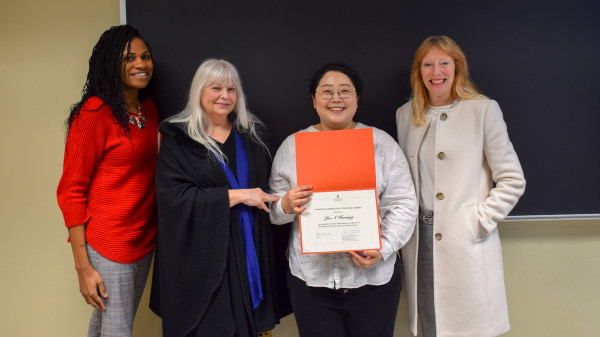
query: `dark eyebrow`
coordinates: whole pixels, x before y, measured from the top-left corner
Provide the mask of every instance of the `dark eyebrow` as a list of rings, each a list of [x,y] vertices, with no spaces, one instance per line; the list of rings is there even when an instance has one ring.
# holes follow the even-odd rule
[[[326,87],[333,87],[333,85],[331,84],[325,84],[321,86],[320,87],[320,88],[328,86]],[[352,85],[350,84],[340,84],[340,86],[345,86],[352,87]]]
[[[130,52],[127,53],[126,56],[133,55],[135,56],[136,55],[135,53],[130,51]],[[150,54],[151,53],[147,50],[141,53],[142,55],[146,54]]]

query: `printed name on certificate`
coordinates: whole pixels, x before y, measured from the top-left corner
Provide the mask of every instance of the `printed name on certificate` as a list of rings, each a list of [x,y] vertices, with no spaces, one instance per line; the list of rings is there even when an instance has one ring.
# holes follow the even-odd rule
[[[376,197],[374,189],[363,190],[328,192],[318,192],[313,194],[310,202],[306,204],[307,209],[300,214],[302,253],[317,253],[351,251],[374,249],[381,249]]]

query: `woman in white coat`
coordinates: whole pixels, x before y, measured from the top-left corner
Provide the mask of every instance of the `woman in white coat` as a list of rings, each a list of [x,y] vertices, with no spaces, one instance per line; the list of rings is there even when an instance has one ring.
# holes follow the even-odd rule
[[[418,311],[424,336],[497,336],[510,330],[504,283],[501,248],[497,225],[514,207],[525,188],[523,171],[509,138],[499,105],[479,93],[471,82],[465,56],[456,43],[446,36],[433,36],[426,39],[416,51],[411,73],[412,96],[410,101],[397,110],[398,140],[408,159],[420,206],[420,212],[415,233],[402,250],[410,329],[416,336]]]

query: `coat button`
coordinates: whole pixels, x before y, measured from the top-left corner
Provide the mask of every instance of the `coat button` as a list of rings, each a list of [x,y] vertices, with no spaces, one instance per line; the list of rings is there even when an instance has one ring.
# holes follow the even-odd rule
[[[436,197],[438,200],[443,200],[444,198],[444,194],[442,193],[438,193],[437,192]]]
[[[442,238],[442,234],[438,233],[436,233],[435,236],[436,240],[440,241]]]
[[[440,118],[443,122],[444,121],[447,119],[447,115],[446,113],[442,113],[440,116]]]
[[[437,156],[438,158],[438,159],[442,160],[445,159],[446,156],[444,152],[439,152]]]

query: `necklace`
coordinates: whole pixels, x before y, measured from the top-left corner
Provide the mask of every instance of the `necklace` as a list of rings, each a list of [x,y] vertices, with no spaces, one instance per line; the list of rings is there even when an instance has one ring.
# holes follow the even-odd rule
[[[129,123],[133,125],[138,125],[136,126],[140,129],[146,128],[144,122],[148,119],[142,114],[143,110],[142,106],[140,104],[138,100],[137,104],[137,108],[138,112],[137,114],[129,112],[128,110],[126,111],[129,116]]]

